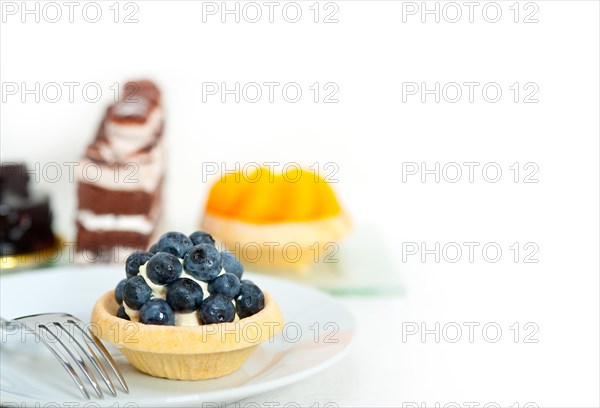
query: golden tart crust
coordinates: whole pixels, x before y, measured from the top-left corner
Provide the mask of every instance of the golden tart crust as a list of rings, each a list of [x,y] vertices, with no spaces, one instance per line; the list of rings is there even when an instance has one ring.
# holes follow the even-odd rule
[[[183,380],[197,380],[221,377],[237,370],[260,344],[271,339],[283,329],[284,321],[280,310],[274,299],[265,291],[265,306],[263,310],[254,315],[235,322],[192,327],[147,325],[129,321],[116,317],[118,306],[114,300],[114,291],[109,291],[98,299],[93,309],[91,318],[92,328],[100,338],[117,346],[130,363],[141,371],[156,377]]]
[[[333,245],[347,235],[352,230],[352,224],[349,217],[344,213],[333,216],[312,221],[294,222],[283,222],[268,224],[257,224],[205,213],[201,223],[201,228],[212,233],[217,238],[239,259],[243,260],[247,265],[265,268],[287,268],[301,270],[314,263]],[[285,254],[283,250],[287,245],[289,248]]]

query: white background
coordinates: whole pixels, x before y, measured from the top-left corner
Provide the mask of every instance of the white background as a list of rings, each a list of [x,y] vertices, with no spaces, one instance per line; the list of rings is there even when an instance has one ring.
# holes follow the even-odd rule
[[[402,19],[406,1],[336,1],[338,23],[313,23],[312,2],[301,2],[302,19],[296,24],[285,22],[279,6],[270,24],[265,14],[259,23],[220,21],[220,15],[203,17],[203,2],[138,1],[137,23],[123,24],[124,8],[116,24],[110,2],[101,2],[102,18],[94,24],[85,21],[78,7],[70,24],[65,6],[58,24],[5,14],[0,29],[0,74],[3,87],[66,82],[98,83],[104,94],[97,104],[84,100],[78,87],[72,104],[65,93],[59,103],[3,93],[0,123],[2,161],[26,160],[31,166],[60,163],[64,175],[55,184],[42,177],[35,187],[52,194],[57,231],[72,239],[76,189],[62,163],[76,161],[93,136],[112,94],[111,84],[145,76],[156,80],[163,90],[168,113],[169,165],[166,204],[168,229],[193,230],[198,222],[209,184],[203,182],[202,163],[266,162],[298,162],[306,166],[334,162],[339,168],[335,187],[343,204],[359,226],[375,227],[382,233],[403,277],[408,293],[401,299],[345,299],[362,325],[353,354],[334,368],[297,386],[253,400],[291,402],[309,405],[331,401],[343,406],[380,406],[407,403],[496,403],[505,406],[530,402],[549,407],[599,407],[599,199],[599,7],[596,1],[536,1],[538,23],[521,22],[533,9],[521,2],[519,22],[515,24],[512,2],[498,2],[503,14],[498,23],[488,23],[482,15],[483,1],[475,10],[473,24],[468,21],[468,8],[459,1],[464,17],[455,24],[429,16],[424,24],[419,14]],[[201,83],[296,82],[304,89],[300,103],[288,103],[276,92],[276,102],[240,103],[211,96],[203,104]],[[499,103],[485,102],[478,87],[472,104],[465,93],[459,103],[434,102],[432,95],[422,104],[418,95],[402,100],[402,82],[428,83],[469,82],[498,83],[504,92]],[[479,330],[472,344],[465,333],[457,344],[414,336],[402,343],[402,322],[434,323],[497,322],[504,332],[497,344],[484,341]],[[457,263],[412,256],[404,263],[401,243],[498,242],[504,253],[497,263],[486,262],[478,251],[472,264],[465,256]],[[403,184],[402,162],[450,163],[480,162],[472,184],[465,173],[457,184],[412,176]],[[311,84],[336,82],[338,104],[313,103]],[[511,324],[533,322],[540,328],[532,344],[513,341]],[[514,103],[511,84],[536,83],[538,103]],[[513,262],[512,243],[536,243],[538,263]],[[536,163],[538,183],[514,182],[511,164]],[[491,161],[504,170],[497,184],[484,181],[480,168]]]

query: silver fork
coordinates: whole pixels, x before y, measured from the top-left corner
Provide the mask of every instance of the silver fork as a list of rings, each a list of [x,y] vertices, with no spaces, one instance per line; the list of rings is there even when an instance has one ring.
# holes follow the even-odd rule
[[[111,356],[102,343],[91,330],[85,328],[81,320],[69,314],[61,313],[46,313],[20,317],[9,321],[0,317],[0,328],[9,328],[13,325],[30,333],[40,342],[45,345],[61,364],[85,398],[90,400],[90,394],[71,362],[74,362],[92,387],[99,398],[103,398],[103,392],[93,373],[82,354],[87,358],[101,378],[109,391],[114,397],[118,394],[107,372],[95,353],[94,349],[101,355],[120,384],[124,392],[128,393],[129,389],[121,372]],[[42,333],[48,334],[45,339]],[[66,338],[62,338],[62,334],[66,334]],[[73,333],[67,328],[73,328]],[[50,327],[55,327],[54,332]],[[78,337],[74,333],[78,333]]]

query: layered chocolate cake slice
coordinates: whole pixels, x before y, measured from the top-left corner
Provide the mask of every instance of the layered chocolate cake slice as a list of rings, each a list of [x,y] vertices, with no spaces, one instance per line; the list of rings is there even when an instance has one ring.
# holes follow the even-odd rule
[[[161,217],[161,195],[165,169],[165,156],[163,140],[163,115],[160,92],[151,81],[128,82],[124,88],[124,98],[109,107],[95,137],[81,160],[78,184],[77,249],[80,260],[91,261],[120,262],[134,249],[146,249],[152,241]]]

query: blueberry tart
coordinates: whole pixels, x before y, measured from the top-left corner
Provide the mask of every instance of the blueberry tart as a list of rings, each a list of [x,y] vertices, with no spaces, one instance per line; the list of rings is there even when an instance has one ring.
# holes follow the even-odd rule
[[[98,330],[99,337],[117,346],[133,366],[141,371],[156,377],[184,380],[196,380],[220,377],[237,370],[260,344],[272,338],[283,329],[283,318],[275,300],[255,284],[243,278],[243,266],[232,253],[219,251],[210,235],[200,231],[188,236],[175,231],[163,234],[150,252],[136,251],[129,256],[125,264],[125,278],[118,283],[115,288],[101,297],[94,307],[91,320]]]

